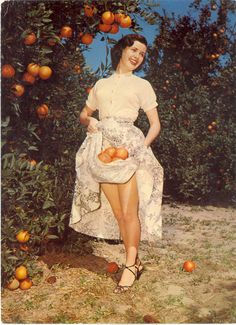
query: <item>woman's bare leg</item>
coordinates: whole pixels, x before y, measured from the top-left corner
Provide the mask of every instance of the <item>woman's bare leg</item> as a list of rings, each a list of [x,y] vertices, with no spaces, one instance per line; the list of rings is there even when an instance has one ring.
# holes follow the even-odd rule
[[[109,202],[112,209],[114,215],[118,223],[118,224],[123,242],[124,242],[125,249],[127,250],[126,243],[125,227],[122,208],[120,201],[119,193],[117,184],[106,183],[102,183],[101,186],[102,190],[104,193]]]
[[[114,214],[118,222],[122,238],[125,246],[126,254],[126,266],[134,265],[136,260],[140,238],[140,225],[138,215],[138,193],[136,179],[135,174],[129,181],[123,184],[110,184],[106,183],[101,185],[102,189],[108,200],[112,208]],[[123,273],[121,278],[120,285],[131,285],[134,280],[134,275],[129,271],[126,268]],[[133,266],[132,270],[135,272],[135,268]]]
[[[118,184],[118,189],[121,207],[122,207],[124,223],[124,229],[126,245],[126,265],[130,266],[135,264],[138,253],[138,249],[140,240],[141,231],[139,219],[138,214],[138,204],[139,202],[137,185],[135,173],[128,182],[123,184]],[[134,280],[134,276],[128,269],[124,269],[119,285],[123,286],[132,284]],[[135,272],[136,271],[134,267],[130,268]]]

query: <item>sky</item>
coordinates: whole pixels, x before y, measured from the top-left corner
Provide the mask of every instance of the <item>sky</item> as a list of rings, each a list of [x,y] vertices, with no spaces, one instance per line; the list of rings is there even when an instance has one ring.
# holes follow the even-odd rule
[[[87,47],[87,51],[85,51],[85,55],[86,63],[92,70],[92,71],[96,71],[100,66],[102,61],[105,65],[106,53],[106,42],[101,40],[102,36],[99,32],[91,45]],[[146,3],[153,3],[153,9],[163,15],[163,8],[169,16],[173,12],[176,16],[181,15],[187,14],[189,10],[189,6],[192,2],[192,0],[142,0]],[[143,31],[139,33],[146,37],[149,45],[152,45],[154,39],[158,33],[157,27],[154,25],[150,25],[144,21],[144,20],[141,16],[137,21],[143,29]],[[120,32],[114,35],[108,34],[108,36],[116,40],[129,33],[132,33],[132,30],[124,28],[120,28]],[[232,16],[232,20],[236,21],[235,16]],[[209,0],[204,0],[205,4],[207,1],[209,4]],[[110,58],[108,58],[108,63],[110,63]],[[214,11],[212,16],[214,19]],[[193,13],[193,10],[190,11]]]

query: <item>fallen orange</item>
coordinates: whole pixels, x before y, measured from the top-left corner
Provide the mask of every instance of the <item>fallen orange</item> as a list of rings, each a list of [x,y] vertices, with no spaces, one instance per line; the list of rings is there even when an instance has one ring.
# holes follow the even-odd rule
[[[185,261],[183,265],[183,270],[187,272],[191,272],[196,268],[196,264],[192,261],[188,260],[189,261]]]
[[[110,262],[107,264],[106,271],[109,273],[116,273],[119,269],[119,267],[116,262]]]

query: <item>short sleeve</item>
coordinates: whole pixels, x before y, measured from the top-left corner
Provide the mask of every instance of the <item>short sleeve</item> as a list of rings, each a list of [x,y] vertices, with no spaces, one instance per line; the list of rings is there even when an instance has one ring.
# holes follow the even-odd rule
[[[142,90],[139,95],[140,99],[140,106],[144,111],[145,112],[150,110],[158,106],[156,95],[149,81],[145,80],[145,81],[142,86]]]
[[[86,105],[90,108],[95,111],[97,109],[97,105],[96,90],[96,83],[90,91],[88,97],[86,101]]]

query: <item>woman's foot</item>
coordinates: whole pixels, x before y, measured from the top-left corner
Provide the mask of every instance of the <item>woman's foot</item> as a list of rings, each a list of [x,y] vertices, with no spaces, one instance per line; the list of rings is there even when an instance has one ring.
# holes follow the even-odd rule
[[[135,264],[134,264],[130,266],[125,266],[125,267],[118,285],[117,286],[114,291],[114,293],[121,293],[126,291],[130,289],[130,288],[134,283],[134,282],[137,278],[137,268]]]

